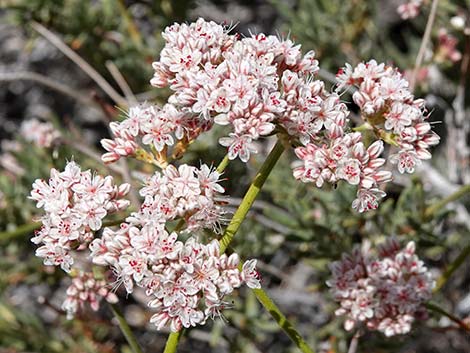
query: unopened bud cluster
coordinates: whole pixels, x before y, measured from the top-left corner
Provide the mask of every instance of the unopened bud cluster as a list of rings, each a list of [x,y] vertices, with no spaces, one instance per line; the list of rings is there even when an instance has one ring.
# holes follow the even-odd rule
[[[80,311],[87,303],[91,308],[92,310],[97,311],[100,306],[100,301],[103,299],[110,303],[118,303],[118,297],[110,290],[109,285],[104,279],[96,279],[94,273],[80,271],[72,278],[72,282],[66,291],[66,298],[62,305],[62,309],[66,312],[68,319],[72,319],[78,311]]]
[[[340,308],[336,311],[336,315],[346,317],[344,326],[347,331],[364,324],[369,330],[377,330],[388,336],[408,333],[416,317],[424,316],[425,310],[423,304],[431,298],[434,282],[430,273],[415,253],[415,242],[409,242],[403,250],[395,238],[391,238],[386,244],[379,248],[377,257],[371,255],[368,249],[362,250],[357,246],[351,254],[343,254],[342,259],[329,265],[333,276],[327,283],[335,300],[340,303]]]
[[[49,122],[42,122],[36,119],[31,119],[23,122],[20,129],[20,133],[23,138],[39,147],[49,148],[53,146],[61,137],[60,132]]]

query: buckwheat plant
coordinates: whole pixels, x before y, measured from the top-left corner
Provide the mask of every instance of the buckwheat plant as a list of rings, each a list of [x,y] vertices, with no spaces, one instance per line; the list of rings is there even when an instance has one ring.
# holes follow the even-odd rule
[[[142,288],[154,313],[150,320],[159,329],[167,326],[172,330],[165,352],[174,352],[183,328],[204,324],[208,319],[220,316],[227,303],[226,297],[243,284],[253,289],[258,299],[303,352],[313,352],[261,287],[255,259],[243,262],[235,252],[225,253],[272,169],[286,148],[292,147],[298,159],[294,164],[293,177],[321,188],[325,184],[349,183],[358,189],[351,206],[360,213],[377,208],[385,193],[385,184],[392,180],[392,172],[386,168],[387,160],[397,164],[400,172],[412,173],[419,161],[432,157],[428,148],[440,141],[428,122],[424,99],[414,99],[406,81],[396,68],[372,60],[353,69],[349,64],[339,72],[336,91],[329,91],[324,82],[316,78],[319,67],[313,50],[305,54],[291,40],[259,34],[243,37],[230,33],[232,29],[200,18],[192,24],[174,24],[164,30],[165,45],[158,60],[152,64],[155,73],[150,82],[155,87],[168,88],[171,94],[163,106],[145,102],[128,108],[122,121],[109,123],[113,138],[100,141],[105,150],[101,160],[108,165],[124,158],[135,158],[158,168],[139,188],[142,205],[133,205],[134,211],[115,226],[104,226],[103,220],[108,214],[125,210],[130,204],[123,198],[130,190],[130,184],[115,185],[111,176],[102,177],[89,171],[82,172],[77,163],[69,162],[63,172],[52,169],[49,181],[36,180],[30,197],[47,213],[41,219],[43,225],[32,240],[39,245],[37,256],[44,258],[44,264],[60,266],[74,277],[63,307],[71,317],[87,301],[95,311],[101,298],[113,303],[117,299],[108,289],[122,285],[128,293]],[[415,255],[413,242],[402,251],[391,241],[376,260],[358,250],[332,265],[334,276],[328,283],[342,308],[336,313],[347,316],[346,330],[363,323],[388,335],[408,332],[412,321],[430,295],[432,282],[425,268]],[[226,196],[221,177],[230,160],[249,161],[262,138],[275,135],[279,139],[264,162],[230,221],[224,203]],[[227,155],[217,169],[205,164],[198,167],[176,162],[199,136],[215,125],[227,126],[226,133],[218,142],[227,149]],[[352,101],[359,106],[364,124],[356,128],[350,124],[350,112],[338,93],[349,86],[356,86]],[[103,278],[94,278],[93,265],[102,269]],[[80,252],[87,253],[89,261],[75,260]],[[126,338],[133,336],[124,324]],[[392,153],[383,155],[388,144]]]

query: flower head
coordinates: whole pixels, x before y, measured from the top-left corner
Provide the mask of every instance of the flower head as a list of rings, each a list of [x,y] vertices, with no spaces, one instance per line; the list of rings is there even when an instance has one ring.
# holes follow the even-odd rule
[[[100,229],[102,225],[102,220],[107,214],[127,208],[129,201],[121,199],[129,190],[128,184],[124,184],[119,187],[114,185],[111,176],[104,177],[92,174],[89,170],[82,172],[80,167],[74,162],[69,162],[62,173],[53,168],[48,182],[38,179],[33,184],[30,198],[37,202],[37,207],[45,210],[46,214],[41,218],[42,226],[32,239],[34,243],[42,245],[36,251],[37,256],[44,258],[44,264],[59,266],[68,273],[74,263],[72,252],[82,244],[88,244],[94,237],[94,232]]]
[[[344,325],[346,330],[351,330],[355,327],[362,324],[371,330],[377,330],[388,336],[408,333],[415,318],[423,309],[423,304],[431,298],[434,282],[430,273],[415,253],[415,242],[410,242],[402,249],[395,238],[391,237],[386,243],[379,248],[378,257],[371,256],[369,252],[356,247],[351,254],[343,254],[342,259],[330,265],[332,277],[327,283],[335,300],[341,304],[335,315],[346,316]]]

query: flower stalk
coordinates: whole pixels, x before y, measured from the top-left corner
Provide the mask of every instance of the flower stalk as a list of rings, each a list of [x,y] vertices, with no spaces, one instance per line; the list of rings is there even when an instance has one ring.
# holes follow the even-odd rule
[[[229,162],[230,161],[229,158],[228,154],[226,154],[222,161],[219,164],[216,169],[217,172],[219,173],[223,173]]]
[[[280,310],[265,291],[261,288],[262,289],[252,289],[256,296],[258,300],[264,307],[274,319],[282,330],[288,335],[290,339],[294,342],[301,352],[306,353],[314,353],[314,352],[293,325]]]
[[[225,251],[233,239],[240,227],[252,205],[272,170],[282,154],[285,148],[281,139],[279,139],[268,156],[258,172],[229,224],[226,229],[220,243],[220,249],[221,253]],[[252,289],[258,300],[265,308],[279,325],[303,353],[314,353],[300,334],[263,289]],[[240,263],[239,268],[241,271],[244,265]],[[172,353],[170,351],[164,353]]]
[[[464,196],[468,193],[470,193],[470,185],[464,185],[455,192],[447,197],[443,199],[428,207],[425,212],[425,219],[428,220],[436,213],[441,209],[447,205],[447,204],[457,200]]]
[[[235,213],[225,231],[220,241],[220,252],[223,253],[231,242],[234,236],[239,229],[247,214],[274,166],[277,162],[285,149],[282,141],[278,140],[258,172]]]
[[[430,303],[424,304],[427,309],[442,315],[446,317],[450,320],[457,324],[459,327],[468,332],[470,332],[470,326],[454,315],[448,312],[436,304],[434,303],[428,302]]]
[[[114,304],[110,304],[111,309],[119,324],[119,326],[127,341],[133,353],[143,353],[143,352],[138,343],[136,338],[132,332],[127,322],[119,308]]]
[[[434,289],[434,293],[438,291],[446,284],[448,280],[457,269],[463,264],[465,260],[470,254],[470,244],[463,249],[462,250],[455,260],[451,263],[445,271],[439,278],[437,281],[436,286]]]
[[[165,346],[164,353],[171,353],[176,352],[177,346],[181,337],[182,337],[183,330],[176,332],[170,334],[168,338]]]

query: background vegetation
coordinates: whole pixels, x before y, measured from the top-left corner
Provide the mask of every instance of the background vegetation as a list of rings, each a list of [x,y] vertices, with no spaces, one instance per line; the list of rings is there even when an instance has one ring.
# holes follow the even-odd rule
[[[119,80],[123,77],[138,100],[162,101],[168,93],[150,87],[151,65],[162,46],[161,30],[175,21],[190,21],[200,16],[220,22],[237,23],[237,30],[248,35],[249,30],[292,37],[305,51],[315,49],[320,61],[320,76],[332,85],[336,71],[347,62],[354,64],[372,58],[397,65],[405,72],[414,68],[431,7],[430,1],[424,1],[421,13],[413,20],[403,21],[395,10],[402,1],[372,0],[225,1],[23,0],[0,0],[0,162],[0,352],[129,352],[129,348],[105,304],[99,313],[87,312],[73,321],[67,321],[60,307],[67,281],[62,272],[46,268],[34,254],[34,245],[30,243],[36,212],[33,203],[26,199],[34,179],[48,176],[50,167],[60,168],[72,157],[84,167],[118,175],[115,170],[107,170],[98,160],[102,152],[98,141],[108,135],[106,125],[119,117],[116,102],[86,69],[88,63],[121,97],[129,93]],[[347,352],[352,336],[343,330],[342,321],[334,316],[336,305],[328,294],[325,282],[329,275],[327,265],[361,241],[379,242],[393,234],[403,241],[417,241],[419,254],[436,275],[452,274],[432,300],[464,322],[470,322],[470,256],[464,258],[454,273],[451,265],[462,251],[470,246],[470,186],[470,92],[468,88],[470,47],[470,2],[441,0],[418,77],[415,94],[426,98],[441,144],[434,150],[432,163],[423,165],[412,179],[397,175],[387,191],[389,195],[378,211],[360,215],[349,208],[355,192],[346,185],[319,190],[294,180],[291,171],[292,156],[285,153],[232,245],[242,257],[258,257],[265,288],[318,352]],[[179,347],[181,352],[296,352],[295,348],[249,291],[241,291],[231,310],[225,312],[226,322],[220,320],[189,331]],[[359,342],[358,352],[431,352],[464,353],[469,351],[469,333],[444,316],[430,311],[431,320],[416,323],[411,335],[390,339],[376,333],[365,335]],[[121,293],[122,309],[145,352],[160,352],[168,334],[155,331],[148,322],[151,313],[138,293],[127,298]],[[272,144],[268,139],[261,147],[262,153],[246,165],[235,161],[227,168],[225,185],[232,197],[228,205],[235,210],[251,179]],[[40,149],[25,142],[17,132],[22,121],[33,117],[53,122],[63,135],[63,144],[47,149]],[[201,137],[184,157],[183,162],[217,164],[226,153],[222,147],[215,148],[220,131],[215,129]],[[456,38],[461,59],[453,62],[446,55],[438,36],[441,27]],[[53,43],[53,38],[58,38],[84,61],[71,60]],[[137,173],[151,173],[140,164],[129,162],[130,169]],[[457,25],[455,17],[463,18],[463,27]],[[52,30],[52,36],[40,29]]]

